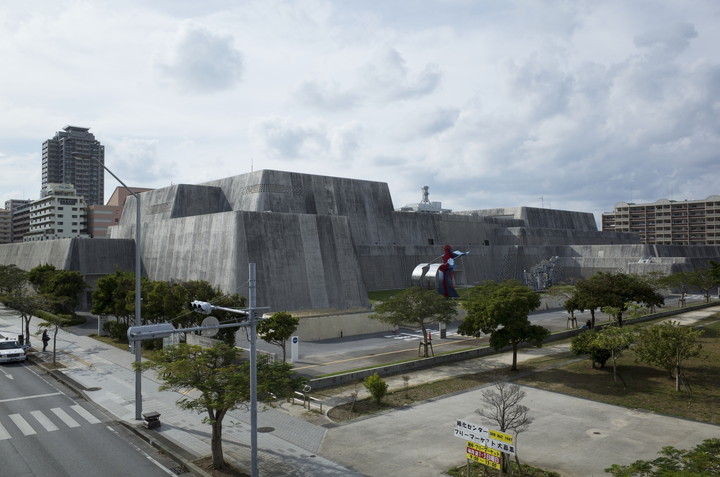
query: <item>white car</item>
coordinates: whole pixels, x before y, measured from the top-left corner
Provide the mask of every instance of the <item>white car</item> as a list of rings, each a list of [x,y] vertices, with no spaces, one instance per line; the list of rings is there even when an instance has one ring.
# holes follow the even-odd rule
[[[26,356],[25,351],[21,345],[15,340],[5,339],[7,340],[0,340],[0,363],[9,362],[22,361],[26,360]]]

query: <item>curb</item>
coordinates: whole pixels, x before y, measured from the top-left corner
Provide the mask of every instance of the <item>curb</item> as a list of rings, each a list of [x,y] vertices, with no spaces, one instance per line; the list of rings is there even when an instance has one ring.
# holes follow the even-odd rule
[[[125,421],[119,420],[89,399],[85,393],[90,388],[87,388],[57,369],[49,369],[44,365],[49,364],[45,360],[35,355],[37,351],[27,353],[27,360],[32,363],[52,378],[66,386],[84,400],[103,412],[104,414],[108,416],[116,423],[127,429],[153,447],[161,451],[171,458],[172,460],[181,465],[197,476],[202,477],[212,477],[211,475],[198,466],[192,463],[192,460],[199,458],[165,437],[158,434],[151,434],[140,427],[142,425],[135,425]]]

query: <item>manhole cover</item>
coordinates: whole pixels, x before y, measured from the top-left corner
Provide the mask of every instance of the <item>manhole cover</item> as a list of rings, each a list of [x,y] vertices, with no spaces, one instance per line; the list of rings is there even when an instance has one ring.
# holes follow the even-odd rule
[[[257,432],[262,433],[269,433],[274,431],[276,429],[273,427],[259,427],[257,430]]]

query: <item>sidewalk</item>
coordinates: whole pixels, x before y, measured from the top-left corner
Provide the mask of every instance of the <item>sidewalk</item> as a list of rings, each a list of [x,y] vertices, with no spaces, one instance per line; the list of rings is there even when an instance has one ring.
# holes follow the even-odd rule
[[[332,424],[323,414],[306,412],[302,406],[283,403],[277,408],[269,408],[258,414],[259,471],[262,476],[302,476],[313,477],[377,475],[440,475],[448,462],[463,462],[463,454],[442,455],[432,459],[429,455],[439,451],[437,434],[442,436],[442,446],[454,447],[463,443],[451,437],[450,431],[427,432],[435,427],[452,429],[452,418],[466,418],[467,412],[459,410],[478,400],[473,390],[457,397],[414,405],[407,412],[384,414],[381,419],[368,419],[341,425]],[[202,415],[180,410],[175,403],[182,395],[176,392],[158,391],[159,382],[146,372],[142,378],[143,412],[158,411],[162,424],[159,429],[147,430],[135,419],[133,354],[87,337],[60,330],[57,343],[57,360],[67,367],[53,373],[123,423],[185,464],[200,457],[210,455],[210,425],[202,423]],[[510,366],[511,353],[504,353],[407,373],[412,386],[456,376]],[[226,461],[250,468],[250,415],[238,409],[224,419],[223,445]],[[567,352],[567,344],[553,344],[544,347],[523,349],[517,354],[519,363],[535,357]],[[0,306],[0,334],[12,336],[20,334],[20,320],[14,312]],[[315,396],[323,399],[323,411],[350,400],[351,386],[337,390],[326,390]],[[688,324],[719,311],[720,305],[677,315],[669,319]],[[598,407],[596,403],[566,396],[561,405],[578,409]],[[423,428],[423,433],[400,439],[384,439],[409,426],[411,432]],[[386,378],[390,390],[404,389],[405,381],[401,375]],[[42,362],[52,362],[52,353],[34,351],[31,359]],[[43,348],[38,336],[31,335],[31,344],[36,350]],[[40,320],[32,318],[31,333],[35,332]],[[548,415],[563,416],[563,409],[548,411]],[[368,395],[364,387],[359,385],[360,399]],[[708,426],[696,423],[704,436]],[[197,475],[206,475],[202,470],[189,466]],[[383,461],[389,453],[393,455],[391,464]],[[541,402],[559,400],[542,397]],[[544,465],[541,459],[536,465]]]
[[[134,355],[86,336],[78,336],[61,329],[57,336],[57,360],[66,367],[52,373],[109,413],[120,422],[164,449],[167,453],[183,463],[211,454],[210,448],[211,426],[202,422],[203,415],[180,410],[175,403],[184,395],[175,392],[158,390],[159,383],[148,373],[143,373],[142,382],[143,412],[158,411],[162,425],[157,429],[147,430],[135,418],[135,374],[132,368]],[[317,455],[327,430],[273,408],[265,408],[258,416],[258,440],[258,467],[261,476],[356,476],[360,475]],[[250,469],[250,417],[248,412],[236,410],[227,414],[223,422],[223,448],[226,461]],[[0,334],[13,337],[20,333],[20,320],[14,312],[0,306]],[[52,363],[52,352],[30,351],[29,359],[36,362]],[[41,320],[33,318],[31,324],[31,345],[36,350],[42,349],[42,341],[33,334]],[[188,466],[197,475],[209,475],[200,469]]]

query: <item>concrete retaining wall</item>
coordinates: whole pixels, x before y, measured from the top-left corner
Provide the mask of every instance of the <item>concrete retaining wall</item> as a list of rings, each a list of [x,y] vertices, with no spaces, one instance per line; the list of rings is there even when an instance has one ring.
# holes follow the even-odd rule
[[[301,341],[312,341],[381,332],[390,332],[393,328],[391,325],[368,317],[373,312],[357,312],[359,313],[336,314],[320,316],[315,316],[301,317],[299,325],[296,334]]]

